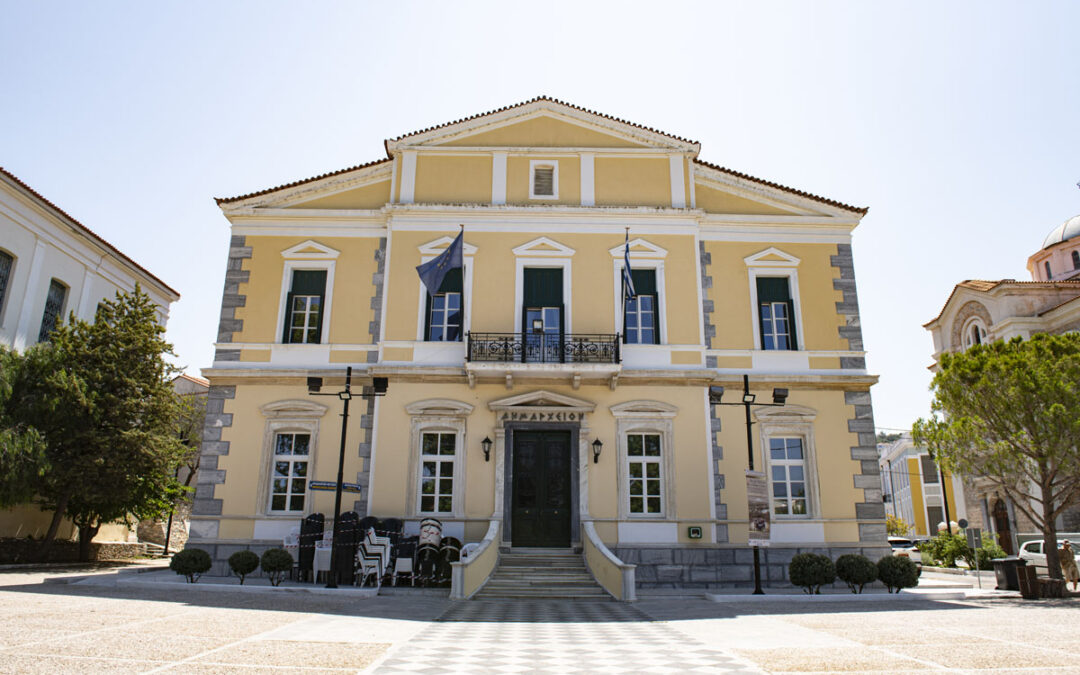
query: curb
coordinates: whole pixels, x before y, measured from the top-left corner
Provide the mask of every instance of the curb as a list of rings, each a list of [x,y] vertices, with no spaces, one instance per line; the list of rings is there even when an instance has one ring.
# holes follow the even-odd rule
[[[264,594],[287,593],[304,593],[318,595],[323,595],[357,597],[378,597],[379,588],[361,588],[343,587],[335,589],[328,589],[321,586],[301,587],[245,586],[238,584],[191,584],[181,581],[154,581],[131,578],[131,579],[116,579],[117,586],[155,589],[182,589],[192,591],[217,591]]]
[[[751,595],[705,594],[705,598],[713,602],[722,603],[768,603],[772,602],[803,603],[866,602],[885,601],[889,602],[919,600],[940,601],[963,600],[966,596],[963,591],[946,591],[910,592],[905,590],[898,594],[891,594],[883,593],[808,595],[804,594]]]

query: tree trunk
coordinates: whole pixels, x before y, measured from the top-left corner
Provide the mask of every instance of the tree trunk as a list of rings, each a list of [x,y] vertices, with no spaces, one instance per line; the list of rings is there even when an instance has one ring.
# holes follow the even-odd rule
[[[1043,545],[1047,560],[1048,576],[1052,579],[1062,579],[1063,576],[1058,553],[1056,523],[1053,516],[1054,506],[1049,497],[1052,493],[1050,488],[1043,488],[1042,495]]]
[[[49,528],[38,550],[38,556],[41,562],[46,562],[53,543],[66,510],[70,497],[70,493],[66,493],[61,496],[56,505]]]
[[[90,558],[90,547],[92,539],[99,532],[100,524],[91,526],[80,524],[78,527],[79,536],[78,545],[78,558],[80,562],[88,562]]]

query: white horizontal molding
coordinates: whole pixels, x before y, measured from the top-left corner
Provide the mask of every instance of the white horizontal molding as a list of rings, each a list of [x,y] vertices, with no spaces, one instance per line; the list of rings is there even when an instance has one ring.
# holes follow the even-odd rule
[[[248,208],[270,205],[281,205],[315,199],[351,189],[381,182],[391,179],[393,163],[389,160],[385,160],[375,165],[359,168],[323,178],[309,179],[301,185],[274,189],[270,192],[219,205],[221,209],[227,216],[234,212]]]
[[[757,181],[739,177],[695,162],[694,168],[695,180],[703,186],[726,191],[740,196],[769,204],[787,210],[794,210],[814,214],[823,214],[861,218],[862,214],[857,214],[850,210],[828,204],[813,198],[800,195],[786,189],[765,185]]]
[[[614,147],[566,146],[451,146],[410,145],[401,147],[401,150],[413,150],[425,155],[452,156],[484,154],[503,152],[510,156],[542,155],[546,157],[571,158],[583,153],[601,154],[611,158],[634,158],[644,156],[666,156],[677,155],[688,156],[693,153],[674,151],[670,148],[643,147],[639,148]]]
[[[864,357],[868,353],[865,351],[841,350],[806,350],[802,352],[811,358],[822,357]],[[704,351],[708,356],[727,357],[751,357],[763,350],[710,349]]]

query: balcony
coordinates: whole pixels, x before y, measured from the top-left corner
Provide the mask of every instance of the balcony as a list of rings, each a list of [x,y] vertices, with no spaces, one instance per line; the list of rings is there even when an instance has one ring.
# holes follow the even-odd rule
[[[620,346],[620,336],[616,334],[556,334],[534,333],[482,333],[470,332],[467,336],[466,360],[471,363],[576,364],[617,364],[621,363]]]

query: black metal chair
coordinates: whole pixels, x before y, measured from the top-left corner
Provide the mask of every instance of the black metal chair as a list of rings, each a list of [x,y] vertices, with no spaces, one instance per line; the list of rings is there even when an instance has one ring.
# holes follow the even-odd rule
[[[306,517],[301,523],[301,528],[298,553],[298,563],[297,568],[300,581],[307,581],[313,568],[315,549],[316,542],[322,539],[325,523],[325,516],[320,513],[314,513]]]

